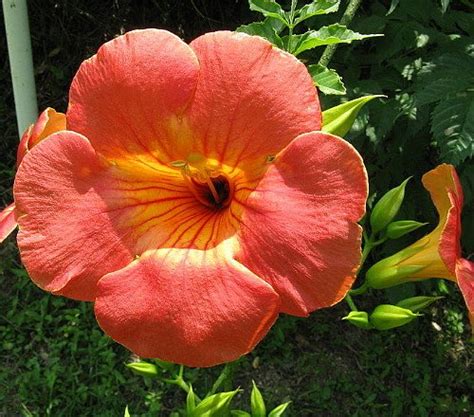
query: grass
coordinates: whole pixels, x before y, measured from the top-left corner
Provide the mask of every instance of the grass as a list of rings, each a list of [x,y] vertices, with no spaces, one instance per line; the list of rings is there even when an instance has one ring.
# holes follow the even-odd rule
[[[469,336],[463,303],[456,288],[448,282],[446,298],[413,324],[391,332],[369,332],[358,329],[339,319],[348,312],[346,305],[314,313],[307,320],[283,316],[266,339],[244,359],[235,375],[234,385],[245,389],[235,400],[235,404],[247,409],[252,378],[259,384],[270,409],[283,401],[292,401],[288,417],[342,416],[468,416],[473,414],[474,406],[471,396],[474,379],[472,370],[473,350],[466,342]],[[120,416],[128,403],[132,416],[167,416],[183,405],[184,395],[172,387],[134,375],[123,364],[133,359],[128,351],[105,336],[96,325],[91,305],[53,296],[36,288],[21,267],[14,239],[10,238],[0,250],[0,417],[24,416],[53,417],[92,416],[97,417]],[[94,52],[101,43],[126,30],[145,26],[168,28],[188,40],[208,30],[231,28],[250,19],[247,3],[243,1],[126,1],[94,2],[79,0],[61,2],[32,0],[29,5],[40,108],[51,106],[64,111],[67,103],[67,87],[80,62]],[[0,86],[4,100],[0,101],[0,118],[2,129],[0,144],[0,204],[11,201],[11,187],[17,139],[8,65],[5,61],[0,70]],[[195,388],[201,395],[211,385],[220,369],[186,371]],[[394,294],[380,294],[370,302],[373,307]],[[428,283],[424,289],[438,295],[444,288]],[[0,55],[6,56],[6,41],[0,36]]]

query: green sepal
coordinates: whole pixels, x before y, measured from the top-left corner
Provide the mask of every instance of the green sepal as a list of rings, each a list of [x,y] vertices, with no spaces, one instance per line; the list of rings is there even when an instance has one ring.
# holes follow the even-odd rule
[[[129,412],[128,405],[127,405],[124,411],[124,417],[131,417]]]
[[[366,103],[376,98],[387,97],[383,95],[370,95],[351,100],[326,110],[322,112],[322,116],[323,122],[322,131],[328,133],[338,136],[343,137],[349,132],[359,112]]]
[[[383,304],[376,307],[370,315],[369,319],[374,328],[378,330],[387,330],[405,325],[413,320],[421,314],[414,313],[408,309],[393,305]]]
[[[397,214],[403,202],[405,194],[405,188],[407,183],[411,177],[409,177],[398,186],[390,190],[380,198],[380,199],[375,205],[370,216],[370,222],[372,230],[374,234],[379,232],[386,228],[392,221]]]
[[[134,362],[124,365],[128,368],[132,370],[136,374],[148,377],[157,377],[159,374],[157,366],[153,364],[146,362]]]
[[[230,404],[233,398],[240,390],[238,389],[233,391],[227,392],[223,392],[212,395],[202,400],[196,407],[189,417],[220,417],[227,411]]]
[[[387,227],[386,236],[391,239],[397,239],[407,234],[412,232],[417,229],[428,224],[427,222],[423,223],[411,220],[401,220],[399,221],[391,222]]]
[[[364,329],[369,330],[367,329],[372,329],[373,327],[369,321],[369,317],[367,312],[363,311],[351,311],[348,315],[342,318],[342,320],[346,320],[355,326]]]
[[[436,301],[445,298],[441,296],[415,296],[417,297],[412,297],[399,301],[396,305],[403,308],[408,309],[414,313],[415,313],[426,308]]]
[[[250,398],[252,417],[266,417],[266,408],[264,400],[262,395],[260,391],[255,383],[255,381],[252,381],[253,386]]]
[[[292,402],[290,401],[279,405],[272,410],[268,415],[268,417],[278,417],[282,416],[285,411],[290,404]]]

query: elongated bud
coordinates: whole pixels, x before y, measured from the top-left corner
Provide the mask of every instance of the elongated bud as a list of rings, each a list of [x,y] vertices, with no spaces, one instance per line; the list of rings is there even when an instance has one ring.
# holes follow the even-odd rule
[[[284,414],[286,409],[287,409],[291,402],[291,401],[284,403],[279,405],[272,410],[268,415],[268,417],[280,417]]]
[[[419,250],[418,248],[406,248],[398,253],[382,260],[373,265],[366,273],[366,283],[370,288],[379,289],[387,288],[408,282],[413,275],[426,268],[426,265],[399,265],[400,262],[408,258],[412,255],[416,254]]]
[[[373,233],[377,233],[383,230],[394,218],[398,212],[404,199],[406,185],[411,177],[406,179],[403,183],[387,192],[376,204],[373,209],[370,218],[370,222]]]
[[[430,296],[417,296],[402,300],[396,304],[398,306],[407,309],[415,313],[427,307],[436,301],[445,297],[440,296],[434,297]]]
[[[429,223],[423,223],[411,220],[399,220],[401,221],[396,221],[389,224],[387,228],[386,234],[388,238],[393,239],[397,239]]]
[[[132,362],[125,365],[135,373],[140,375],[150,377],[154,377],[158,376],[158,371],[157,367],[153,364],[145,362]]]
[[[420,315],[415,313],[408,309],[393,305],[384,304],[376,307],[369,317],[370,323],[378,330],[386,330],[402,326],[407,324]]]
[[[351,311],[348,315],[342,318],[342,320],[346,320],[355,326],[364,329],[369,329],[373,328],[369,321],[368,313],[364,311]]]
[[[192,415],[193,412],[196,407],[196,397],[193,390],[192,386],[190,384],[189,390],[187,394],[186,401],[186,407],[187,415]]]
[[[264,400],[262,395],[260,391],[255,383],[255,381],[252,381],[253,386],[251,394],[251,405],[252,417],[266,417],[266,408]]]

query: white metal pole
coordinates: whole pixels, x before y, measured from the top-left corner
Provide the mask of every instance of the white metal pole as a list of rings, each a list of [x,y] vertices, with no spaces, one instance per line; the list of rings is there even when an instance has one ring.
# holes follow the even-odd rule
[[[26,0],[3,0],[3,9],[11,75],[12,81],[18,130],[20,137],[26,128],[36,120],[38,112],[31,44],[27,6]]]

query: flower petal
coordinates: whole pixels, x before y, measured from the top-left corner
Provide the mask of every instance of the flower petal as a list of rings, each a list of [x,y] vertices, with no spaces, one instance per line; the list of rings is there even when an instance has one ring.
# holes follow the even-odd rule
[[[198,77],[199,64],[191,48],[170,32],[153,29],[130,31],[104,44],[94,56],[82,63],[72,83],[68,113],[68,129],[84,134],[98,152],[109,158],[116,159],[132,155],[137,159],[146,160],[164,159],[170,161],[184,158],[176,154],[176,138],[167,136],[168,128],[184,109],[192,97]]]
[[[262,160],[281,151],[293,138],[302,133],[320,129],[321,123],[321,114],[317,93],[310,76],[304,65],[293,56],[274,47],[267,41],[262,38],[239,33],[222,31],[206,34],[193,41],[191,45],[199,59],[201,70],[194,98],[185,116],[177,127],[180,136],[192,136],[194,141],[192,150],[225,163],[230,166],[238,166],[240,162],[249,158]]]
[[[114,339],[140,356],[157,358],[190,366],[211,366],[236,359],[251,350],[265,335],[277,317],[279,305],[279,297],[268,284],[231,259],[226,260],[218,248],[206,251],[171,249],[150,251],[122,270],[109,274],[98,282],[99,290],[95,305],[96,317],[103,330]]]
[[[332,305],[342,299],[353,283],[360,260],[361,227],[356,223],[364,214],[368,188],[366,172],[361,157],[353,147],[342,139],[327,134],[314,132],[299,136],[278,156],[250,197],[241,203],[244,207],[240,237],[241,251],[236,258],[252,271],[269,282],[282,298],[282,312],[303,316],[316,309]],[[244,194],[236,191],[236,198]]]
[[[19,228],[18,241],[22,259],[33,281],[43,289],[70,297],[85,300],[93,300],[95,296],[96,282],[102,275],[127,265],[133,258],[131,251],[126,245],[126,241],[109,219],[108,207],[96,190],[103,180],[99,175],[104,169],[99,163],[95,152],[86,138],[73,132],[64,131],[51,135],[28,152],[20,166],[15,180],[14,191]]]
[[[66,115],[48,107],[41,113],[36,122],[29,127],[23,134],[17,152],[17,167],[18,167],[26,153],[33,147],[50,135],[56,132],[61,131],[66,129]]]
[[[434,169],[428,172],[423,176],[422,181],[424,186],[429,192],[438,212],[439,218],[439,224],[436,229],[439,229],[439,254],[446,266],[452,276],[454,276],[456,267],[456,261],[460,258],[461,254],[460,240],[461,234],[461,214],[463,202],[463,194],[462,187],[454,167],[447,164],[441,164]]]
[[[14,231],[17,226],[17,223],[15,217],[15,204],[13,203],[3,209],[0,213],[0,244]]]
[[[457,261],[456,267],[456,278],[457,282],[465,301],[468,311],[468,315],[471,325],[471,329],[474,335],[474,263],[462,258]]]

